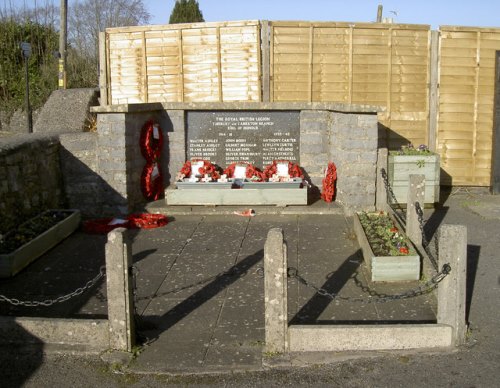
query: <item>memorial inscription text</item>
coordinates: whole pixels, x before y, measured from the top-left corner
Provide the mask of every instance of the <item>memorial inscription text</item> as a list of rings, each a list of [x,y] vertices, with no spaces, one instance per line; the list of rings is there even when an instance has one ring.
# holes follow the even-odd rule
[[[255,111],[237,112],[233,111],[205,112],[194,111],[187,114],[187,155],[188,159],[198,158],[208,160],[221,166],[226,166],[236,162],[248,162],[258,167],[262,168],[276,160],[289,160],[299,164],[299,152],[300,134],[299,111]]]

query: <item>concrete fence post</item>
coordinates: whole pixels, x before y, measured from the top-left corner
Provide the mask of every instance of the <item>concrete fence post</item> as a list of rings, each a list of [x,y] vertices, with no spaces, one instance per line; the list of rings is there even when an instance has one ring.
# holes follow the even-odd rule
[[[417,201],[423,211],[424,206],[425,194],[425,175],[417,175],[411,174],[409,178],[407,202],[406,231],[407,236],[416,244],[419,246],[422,244],[422,233],[415,204]]]
[[[467,329],[465,312],[466,310],[466,278],[467,256],[467,228],[462,225],[449,225],[445,224],[440,227],[439,234],[439,268],[441,269],[444,264],[449,264],[451,268],[451,272],[439,283],[438,290],[438,300],[437,323],[449,325],[453,327],[453,336],[455,345],[459,345],[464,343]]]
[[[105,247],[107,288],[108,312],[110,348],[115,350],[131,352],[133,346],[135,341],[135,332],[133,316],[133,297],[131,277],[131,271],[132,259],[131,248],[125,236],[126,228],[118,228],[108,233],[108,240]]]
[[[264,269],[265,303],[265,351],[271,353],[285,353],[288,349],[288,328],[287,305],[287,250],[283,240],[283,233],[281,228],[274,228],[269,230],[264,249]]]
[[[388,164],[388,152],[387,148],[378,149],[378,151],[376,174],[377,174],[376,179],[376,210],[381,211],[387,211],[389,210],[387,189],[382,174],[382,169],[385,169],[387,174]]]

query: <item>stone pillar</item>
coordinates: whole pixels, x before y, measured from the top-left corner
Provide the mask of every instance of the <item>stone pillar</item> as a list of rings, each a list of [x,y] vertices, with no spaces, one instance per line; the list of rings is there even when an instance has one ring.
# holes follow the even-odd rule
[[[387,172],[387,166],[388,152],[387,148],[382,148],[378,150],[377,161],[376,189],[376,210],[381,211],[388,211],[389,206],[388,205],[387,194],[388,196],[387,190],[384,179],[382,175],[382,168]]]
[[[461,225],[449,225],[445,224],[440,227],[439,234],[439,270],[445,264],[449,264],[451,268],[451,272],[439,283],[438,290],[438,300],[437,323],[451,325],[453,328],[454,342],[456,346],[464,343],[467,329],[465,312],[466,310],[466,278],[467,256],[467,230],[465,226]]]
[[[411,174],[409,177],[407,204],[406,231],[407,236],[416,244],[419,246],[422,244],[422,233],[415,204],[418,202],[423,212],[425,197],[425,175],[417,175]]]
[[[108,314],[110,337],[110,348],[114,350],[125,351],[130,352],[135,342],[135,332],[133,316],[133,297],[131,277],[131,271],[132,259],[131,248],[126,239],[125,233],[127,229],[121,228],[117,228],[109,233],[105,249],[107,274],[106,272],[107,284]]]
[[[271,353],[284,353],[288,348],[288,328],[287,305],[287,251],[286,246],[283,241],[283,233],[281,228],[273,228],[268,233],[264,249],[264,275],[265,297],[265,351]]]

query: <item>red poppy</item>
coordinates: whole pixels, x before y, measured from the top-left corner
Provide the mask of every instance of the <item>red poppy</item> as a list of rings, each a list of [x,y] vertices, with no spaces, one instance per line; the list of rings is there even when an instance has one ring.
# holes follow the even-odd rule
[[[390,229],[390,232],[395,233],[399,232],[398,231],[398,228],[394,227]]]
[[[399,250],[399,252],[403,254],[407,254],[409,253],[409,249],[406,247],[400,247]]]

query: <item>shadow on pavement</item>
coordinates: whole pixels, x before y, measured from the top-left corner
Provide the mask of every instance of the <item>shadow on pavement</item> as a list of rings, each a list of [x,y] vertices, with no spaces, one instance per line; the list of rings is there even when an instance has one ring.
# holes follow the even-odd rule
[[[208,284],[187,298],[164,314],[160,317],[141,317],[140,327],[142,324],[146,329],[151,330],[149,319],[153,320],[158,323],[155,326],[155,331],[157,331],[157,337],[162,332],[167,330],[176,324],[184,318],[232,284],[238,279],[246,274],[254,265],[263,260],[264,252],[262,249],[254,254],[246,257],[227,270],[218,275]],[[154,341],[154,338],[149,337],[149,341]]]
[[[0,337],[7,337],[0,348],[0,380],[3,387],[21,387],[26,383],[43,362],[44,343],[28,332],[11,318],[2,317],[2,327],[0,331]],[[6,343],[13,342],[10,344]]]
[[[340,266],[337,270],[327,276],[327,280],[320,288],[331,294],[335,294],[339,293],[356,272],[358,269],[362,261],[358,260],[362,251],[358,250],[357,252],[347,258]],[[310,324],[315,323],[322,313],[328,306],[332,300],[328,297],[322,295],[317,292],[297,313],[291,320],[290,324]]]
[[[479,261],[481,247],[476,245],[467,245],[467,252],[466,287],[466,317],[465,317],[467,324],[469,321],[469,316],[475,282]]]

